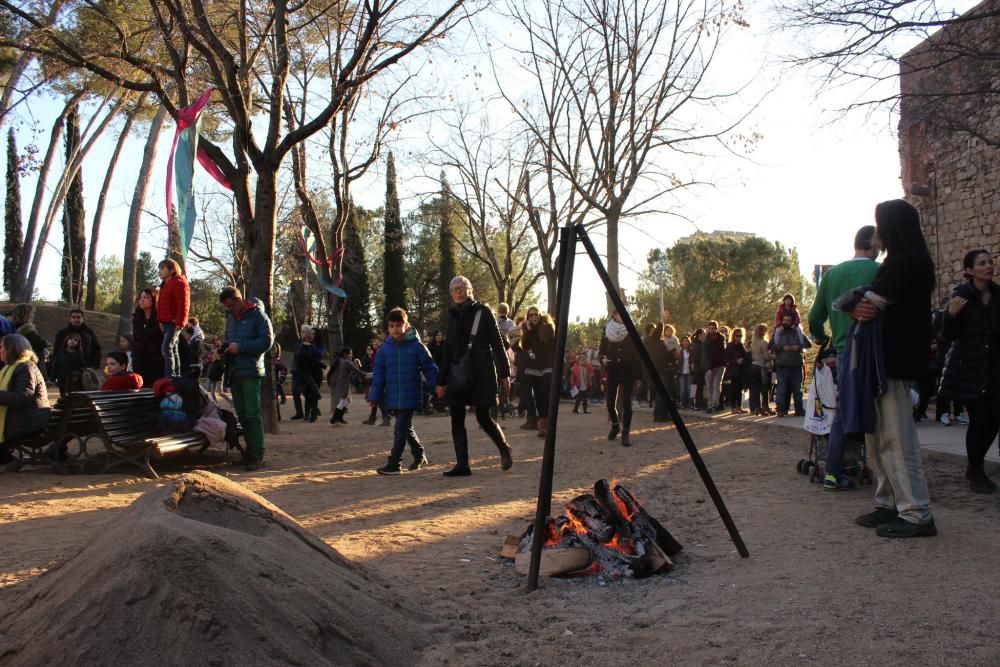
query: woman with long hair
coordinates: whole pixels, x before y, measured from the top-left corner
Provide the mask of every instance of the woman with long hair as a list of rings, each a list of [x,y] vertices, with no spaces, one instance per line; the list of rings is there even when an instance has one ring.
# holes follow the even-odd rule
[[[724,353],[726,364],[726,376],[729,381],[729,403],[732,414],[746,414],[742,406],[742,401],[744,366],[746,362],[746,349],[743,343],[744,329],[736,326],[732,331],[730,339]]]
[[[886,391],[875,400],[875,433],[866,436],[869,459],[876,478],[875,510],[856,519],[858,525],[876,528],[878,536],[894,538],[934,536],[936,529],[930,506],[928,487],[923,473],[919,441],[912,415],[910,384],[918,380],[928,364],[928,347],[931,336],[931,294],[935,283],[934,266],[921,230],[918,211],[906,201],[898,199],[879,203],[875,209],[876,234],[886,255],[870,289],[850,313],[853,319],[865,322],[881,317]]]
[[[969,423],[966,433],[966,447],[968,463],[966,474],[973,492],[988,494],[998,487],[987,475],[984,468],[985,455],[1000,431],[1000,325],[1000,286],[994,283],[995,263],[991,253],[984,248],[967,252],[963,261],[963,273],[968,281],[955,288],[942,320],[942,336],[950,345],[945,357],[939,392],[953,400],[962,401],[968,409]]]
[[[154,288],[146,288],[140,292],[132,318],[133,347],[132,352],[132,370],[143,378],[144,386],[151,386],[158,379],[164,377],[164,363],[162,351],[163,339],[163,332],[159,324],[157,313],[158,290]]]
[[[537,435],[543,438],[546,432],[555,349],[555,325],[550,315],[541,312],[537,306],[530,306],[527,310],[525,319],[520,326],[521,336],[515,345],[517,349],[523,352],[524,367],[522,377],[525,384],[525,394],[534,406],[537,416]]]
[[[774,414],[770,409],[768,399],[768,391],[770,387],[770,346],[768,338],[768,328],[766,324],[760,323],[754,329],[753,338],[750,344],[751,364],[749,379],[749,404],[751,413],[762,416],[768,416]]]

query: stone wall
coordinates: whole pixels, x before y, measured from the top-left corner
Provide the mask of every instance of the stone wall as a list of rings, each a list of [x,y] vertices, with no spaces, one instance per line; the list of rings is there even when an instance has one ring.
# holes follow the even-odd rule
[[[1000,254],[1000,96],[991,91],[1000,90],[1000,63],[975,52],[989,49],[993,52],[1000,41],[1000,18],[986,18],[950,26],[940,31],[905,56],[901,65],[901,90],[899,140],[902,185],[907,199],[920,210],[923,229],[938,271],[938,298],[947,296],[953,286],[962,280],[962,258],[967,251],[981,246]],[[965,15],[1000,8],[1000,0],[985,0]]]

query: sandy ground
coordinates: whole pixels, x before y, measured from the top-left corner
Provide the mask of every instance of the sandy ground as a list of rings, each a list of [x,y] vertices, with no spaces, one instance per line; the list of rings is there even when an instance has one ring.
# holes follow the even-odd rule
[[[514,469],[501,473],[496,452],[469,417],[474,476],[449,480],[440,474],[453,459],[447,418],[418,418],[415,423],[433,465],[392,479],[374,474],[390,444],[391,428],[359,425],[361,408],[356,402],[347,427],[284,421],[282,435],[269,437],[269,467],[254,474],[203,457],[197,466],[231,477],[275,503],[349,558],[385,579],[403,603],[426,612],[441,623],[420,665],[849,664],[999,665],[1000,586],[996,572],[1000,538],[1000,496],[971,495],[960,468],[948,460],[925,460],[939,532],[936,538],[892,541],[852,524],[853,517],[871,508],[871,490],[826,493],[793,470],[807,448],[806,434],[774,426],[710,421],[689,415],[691,432],[751,552],[750,559],[740,559],[672,425],[653,424],[648,409],[636,412],[631,449],[606,441],[607,419],[598,405],[590,415],[573,415],[565,404],[560,418],[554,501],[557,508],[600,478],[617,478],[686,546],[672,574],[639,581],[606,582],[595,579],[547,579],[537,592],[525,594],[525,580],[497,557],[505,535],[521,533],[534,514],[543,441],[510,420],[504,423],[515,453]],[[133,500],[160,482],[126,475],[60,476],[34,471],[0,476],[0,588],[26,582],[80,550]],[[163,467],[165,481],[196,465],[188,460]]]

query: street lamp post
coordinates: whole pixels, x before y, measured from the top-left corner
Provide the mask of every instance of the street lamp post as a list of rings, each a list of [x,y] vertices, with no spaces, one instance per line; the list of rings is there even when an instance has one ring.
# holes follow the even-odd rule
[[[668,271],[667,262],[661,261],[655,267],[659,289],[659,312],[662,313],[665,307],[664,302],[664,292],[665,282]]]

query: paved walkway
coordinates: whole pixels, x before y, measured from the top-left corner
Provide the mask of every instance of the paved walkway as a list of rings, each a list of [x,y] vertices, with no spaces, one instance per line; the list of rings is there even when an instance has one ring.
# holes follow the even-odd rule
[[[919,423],[917,427],[922,450],[951,458],[959,459],[963,462],[967,460],[965,445],[966,426],[958,424],[944,426],[930,418]],[[747,415],[731,415],[727,410],[710,416],[702,412],[693,413],[702,417],[714,419],[753,422],[800,430],[804,433],[802,417],[787,417],[779,419],[775,417],[762,417]],[[1000,465],[1000,455],[995,441],[986,456],[987,464]],[[688,414],[692,411],[683,410],[682,414]]]

